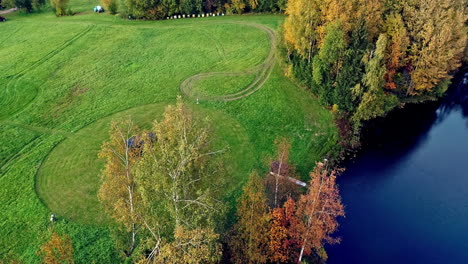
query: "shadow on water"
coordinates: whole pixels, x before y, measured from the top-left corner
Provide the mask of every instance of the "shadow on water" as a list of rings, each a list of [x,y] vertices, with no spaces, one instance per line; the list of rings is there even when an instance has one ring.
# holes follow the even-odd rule
[[[463,118],[467,120],[466,125],[468,128],[468,67],[466,67],[464,71],[463,71],[455,77],[453,82],[454,84],[448,92],[447,95],[442,102],[440,107],[438,110],[439,117],[437,121],[439,123],[442,121],[450,114],[454,111],[461,111]]]
[[[437,102],[429,102],[418,104],[408,104],[403,108],[394,110],[385,117],[376,119],[366,125],[362,132],[365,139],[365,143],[361,152],[361,159],[353,160],[348,161],[344,166],[346,168],[355,167],[356,162],[363,163],[362,158],[368,166],[367,169],[377,166],[379,171],[385,170],[385,167],[391,167],[408,156],[427,140],[429,132],[433,127],[441,123],[454,111],[461,111],[468,127],[468,66],[454,77],[445,97]],[[371,156],[373,160],[380,158],[385,158],[385,162],[374,163],[366,162],[366,156]],[[353,174],[347,176],[355,177],[359,177],[359,175]]]
[[[468,235],[468,227],[464,224],[468,216],[468,191],[464,191],[464,185],[468,184],[467,170],[468,158],[468,108],[468,75],[466,67],[456,75],[445,97],[440,101],[421,104],[406,105],[404,109],[397,109],[385,117],[369,123],[363,131],[366,144],[356,159],[345,164],[347,170],[338,180],[347,216],[345,219],[340,219],[341,227],[337,235],[343,238],[342,244],[328,247],[329,263],[458,263],[463,259],[468,260],[468,242],[462,238]]]

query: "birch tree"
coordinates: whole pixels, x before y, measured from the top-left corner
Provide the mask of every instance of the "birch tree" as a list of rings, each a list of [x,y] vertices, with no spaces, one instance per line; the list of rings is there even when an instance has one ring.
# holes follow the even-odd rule
[[[266,204],[265,190],[261,179],[255,171],[250,175],[249,180],[243,189],[243,193],[238,202],[238,221],[234,228],[235,235],[230,242],[233,255],[232,260],[233,263],[247,263],[251,264],[262,263],[266,263],[268,254],[268,243],[269,219],[268,208]]]
[[[207,228],[197,228],[192,230],[188,230],[182,227],[176,227],[173,242],[165,244],[158,255],[155,259],[154,263],[179,264],[179,263],[192,264],[196,264],[219,263],[222,256],[222,247],[219,241],[219,235],[215,233],[213,229]]]
[[[101,174],[102,183],[98,192],[98,196],[106,211],[119,223],[121,223],[130,234],[130,244],[126,250],[126,255],[129,256],[133,253],[136,245],[137,227],[138,222],[136,208],[139,198],[136,192],[136,186],[134,172],[135,167],[140,155],[140,149],[139,128],[134,124],[132,120],[128,120],[111,123],[110,140],[102,145],[101,151],[99,157],[105,159],[106,163],[105,167]]]
[[[137,171],[137,181],[142,198],[143,213],[146,217],[147,226],[162,228],[162,237],[172,236],[176,226],[180,226],[190,229],[197,227],[211,226],[215,216],[221,213],[222,205],[216,198],[218,194],[224,169],[218,155],[223,151],[212,151],[209,140],[210,134],[205,121],[194,118],[193,114],[183,103],[180,97],[176,105],[167,107],[162,122],[154,122],[151,132],[146,134],[143,138],[144,144],[141,161]],[[149,137],[154,132],[154,140]]]
[[[331,237],[338,227],[337,217],[344,216],[344,209],[336,182],[336,177],[339,171],[328,171],[323,163],[317,163],[315,170],[311,174],[311,179],[309,183],[307,193],[301,196],[298,205],[298,216],[301,221],[299,236],[301,247],[297,263],[300,263],[304,255],[310,255],[313,251],[319,255],[325,243],[333,244],[340,242],[340,238]]]

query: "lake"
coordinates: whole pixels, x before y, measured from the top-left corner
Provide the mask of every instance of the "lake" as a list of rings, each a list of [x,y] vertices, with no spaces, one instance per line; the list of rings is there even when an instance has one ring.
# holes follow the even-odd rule
[[[343,239],[340,245],[326,246],[329,257],[328,263],[459,263],[468,263],[468,85],[463,83],[463,72],[454,81],[446,98],[437,103],[409,105],[402,110],[395,111],[383,120],[376,121],[366,133],[365,139],[368,144],[355,160],[346,165],[347,170],[338,180],[347,218],[340,220],[341,225],[338,234]]]

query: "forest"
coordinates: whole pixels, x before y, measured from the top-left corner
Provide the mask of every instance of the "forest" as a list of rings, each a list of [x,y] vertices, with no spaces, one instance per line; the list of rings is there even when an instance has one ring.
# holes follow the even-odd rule
[[[453,75],[467,57],[467,17],[466,0],[435,1],[417,0],[404,1],[392,0],[364,1],[327,0],[323,1],[307,0],[289,0],[286,11],[287,18],[284,24],[284,38],[288,60],[290,67],[288,72],[319,97],[322,104],[330,108],[335,114],[343,145],[352,148],[359,144],[360,129],[366,121],[385,115],[394,108],[402,107],[407,103],[415,103],[438,99],[445,93]]]

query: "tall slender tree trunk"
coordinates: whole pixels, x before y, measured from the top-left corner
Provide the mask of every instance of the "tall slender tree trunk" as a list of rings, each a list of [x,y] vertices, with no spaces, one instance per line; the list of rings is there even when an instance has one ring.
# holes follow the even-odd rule
[[[136,240],[136,225],[134,221],[135,213],[134,208],[133,189],[132,187],[129,187],[129,196],[130,210],[131,218],[133,221],[131,225],[132,225],[132,237],[131,242],[132,240],[130,247],[129,254],[127,255],[131,256],[135,248]]]
[[[274,201],[274,205],[275,209],[277,207],[278,193],[279,177],[279,176],[281,172],[283,155],[280,157],[280,161],[277,174],[275,176],[275,192]]]
[[[312,218],[315,211],[315,204],[319,198],[321,193],[321,191],[323,184],[323,177],[321,174],[321,180],[318,192],[312,204],[312,208],[311,212],[308,216],[308,222],[306,228],[307,226],[306,234],[304,237],[303,242],[301,248],[300,254],[298,259],[298,263],[301,263],[303,255],[304,249],[305,251],[305,246],[307,241],[307,237],[309,233],[309,230],[312,224]]]
[[[132,228],[131,243],[130,248],[127,256],[131,256],[135,248],[136,240],[136,225],[134,220],[135,216],[134,203],[134,185],[132,177],[131,179],[130,156],[129,158],[130,147],[127,140],[124,137],[125,145],[125,164],[127,183],[127,188],[129,197],[130,215],[132,222],[131,224]],[[128,138],[128,134],[127,132],[127,136]]]

